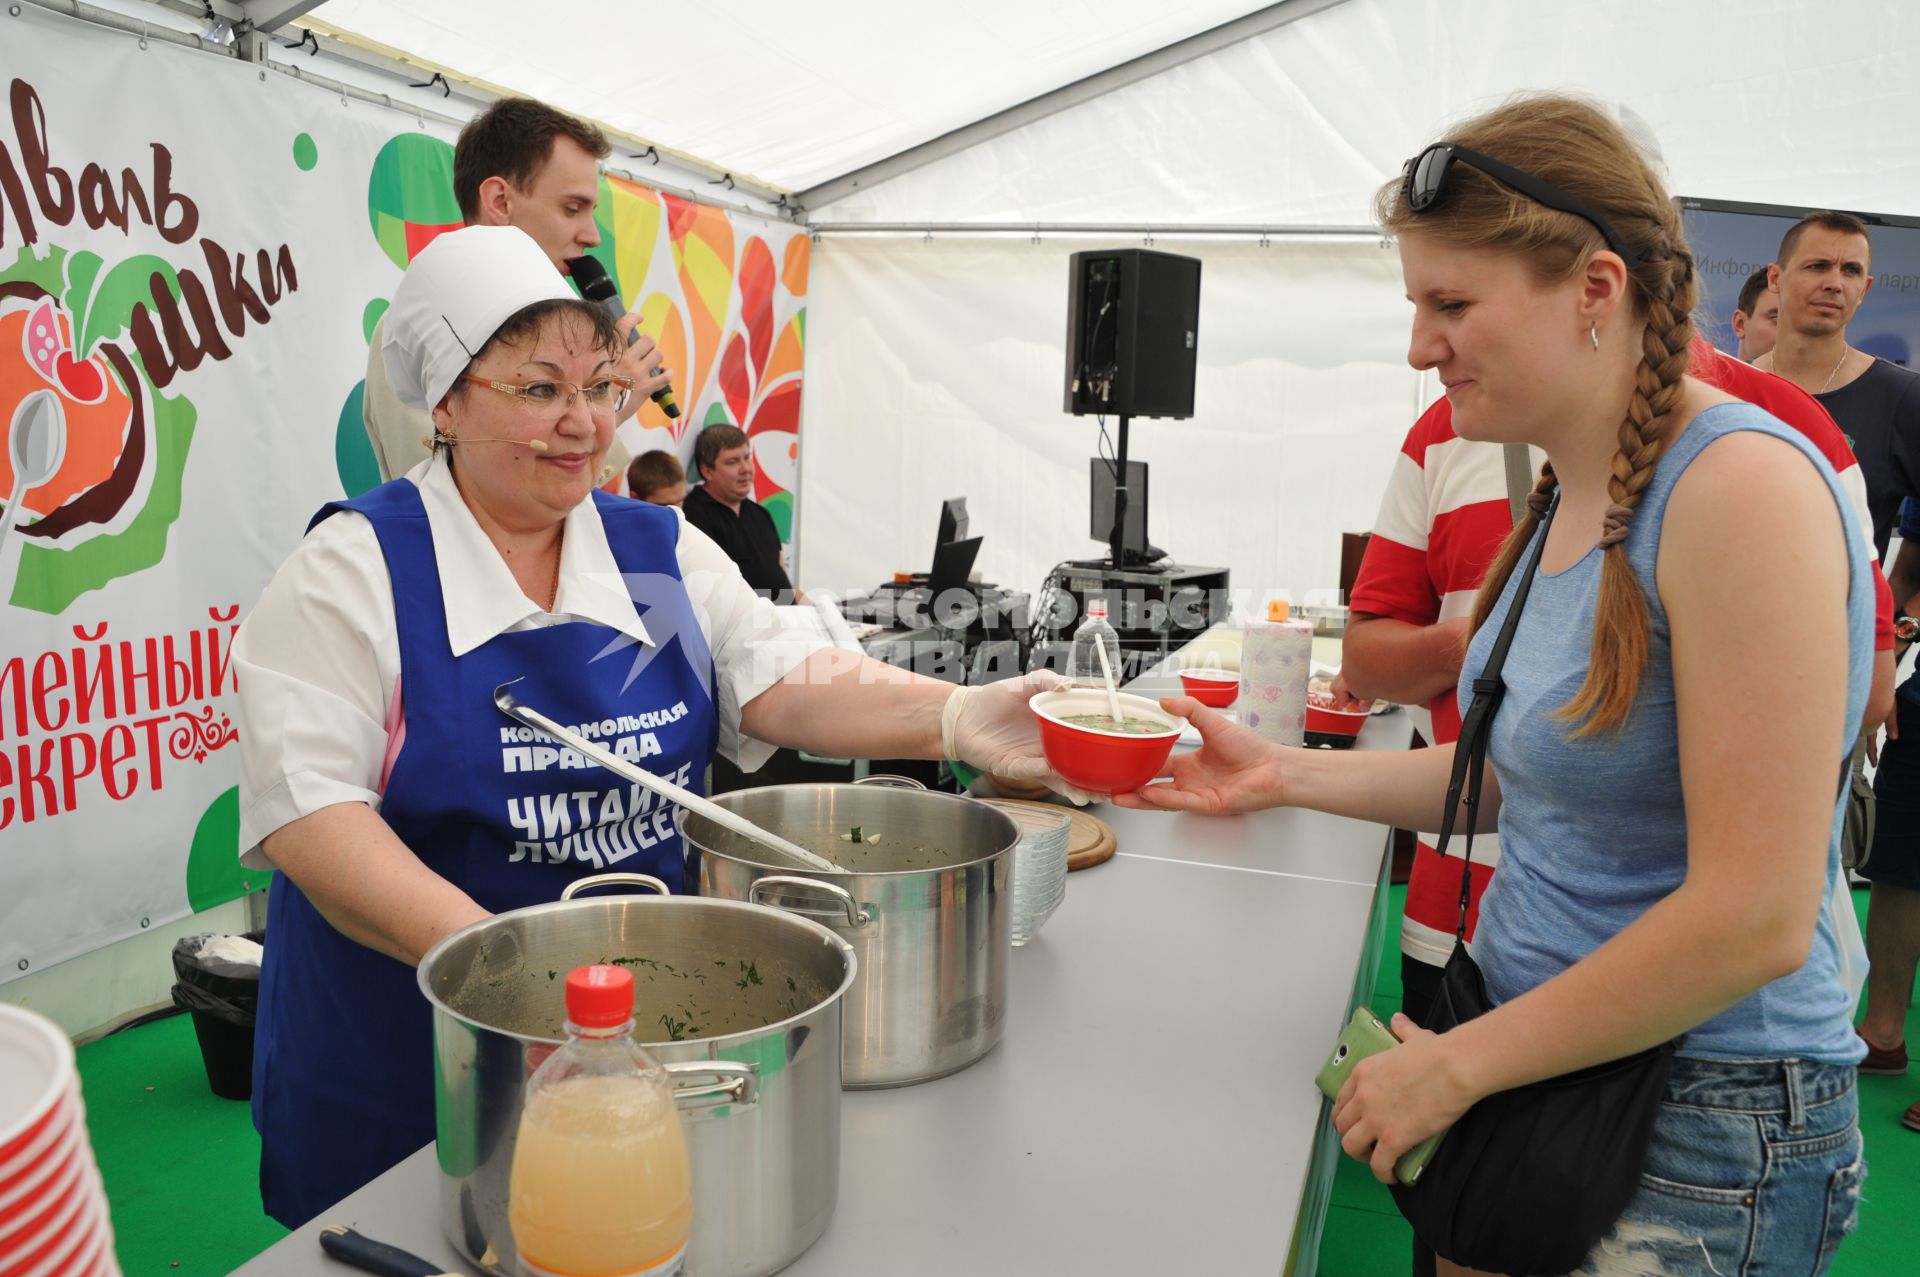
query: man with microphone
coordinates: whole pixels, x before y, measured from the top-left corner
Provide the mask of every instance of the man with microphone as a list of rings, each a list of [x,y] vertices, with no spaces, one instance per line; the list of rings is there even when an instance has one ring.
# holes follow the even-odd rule
[[[601,240],[594,219],[600,183],[598,162],[610,152],[609,142],[599,128],[530,98],[508,97],[495,102],[461,130],[454,153],[454,191],[465,225],[510,225],[521,229],[539,245],[563,275]],[[400,402],[388,384],[382,353],[385,317],[371,336],[362,416],[384,481],[405,474],[428,456],[433,427],[429,416]],[[655,368],[659,355],[652,339],[635,331],[638,314],[627,314],[602,270],[597,298],[582,279],[583,292],[622,316],[616,325],[630,343],[614,372],[632,379],[635,391],[620,414],[622,423],[633,415],[644,396],[656,397],[672,416],[669,370]],[[623,472],[631,457],[616,436],[598,482]]]

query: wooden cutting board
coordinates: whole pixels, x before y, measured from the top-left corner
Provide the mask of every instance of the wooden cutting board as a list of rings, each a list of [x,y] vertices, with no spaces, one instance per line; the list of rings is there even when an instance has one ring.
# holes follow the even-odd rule
[[[1068,868],[1072,871],[1089,868],[1104,862],[1113,856],[1117,847],[1116,835],[1110,826],[1084,809],[1064,807],[1060,804],[1014,800],[1030,806],[1044,808],[1055,813],[1065,810],[1071,813],[1072,825],[1070,833]]]

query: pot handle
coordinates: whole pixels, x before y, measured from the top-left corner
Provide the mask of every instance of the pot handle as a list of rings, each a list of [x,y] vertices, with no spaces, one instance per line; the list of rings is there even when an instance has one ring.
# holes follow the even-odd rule
[[[871,774],[854,779],[851,783],[857,785],[868,785],[886,788],[895,788],[925,791],[927,787],[921,782],[911,777],[889,774]]]
[[[831,910],[797,908],[780,905],[767,906],[806,916],[814,916],[830,912],[837,922],[844,915],[845,926],[856,929],[868,925],[874,918],[871,906],[856,903],[848,892],[834,884],[810,878],[790,875],[768,875],[756,879],[749,888],[748,897],[752,904],[767,905],[763,897],[769,894],[771,888],[792,888],[823,894],[832,897],[837,907]]]
[[[694,1112],[726,1105],[750,1106],[757,1103],[758,1092],[757,1069],[752,1065],[731,1061],[704,1061],[663,1062],[662,1066],[668,1074],[673,1087],[676,1106],[683,1112]]]
[[[646,887],[663,896],[672,894],[664,881],[654,876],[635,873],[618,872],[590,876],[573,881],[563,890],[560,901],[570,901],[582,891],[607,885],[622,884]]]

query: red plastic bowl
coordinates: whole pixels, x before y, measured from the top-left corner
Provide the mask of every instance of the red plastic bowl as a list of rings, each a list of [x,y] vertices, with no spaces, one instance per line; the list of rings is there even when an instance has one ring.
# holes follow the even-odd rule
[[[1181,722],[1161,709],[1156,701],[1123,692],[1118,695],[1122,716],[1153,719],[1168,724],[1165,732],[1148,735],[1129,735],[1065,723],[1065,716],[1109,713],[1109,707],[1104,690],[1076,688],[1036,695],[1029,704],[1038,719],[1043,751],[1056,772],[1071,784],[1091,794],[1104,795],[1132,792],[1157,777],[1181,732]]]
[[[1309,699],[1306,711],[1305,731],[1335,736],[1356,737],[1370,715],[1371,703],[1364,703],[1362,708],[1355,710],[1339,710],[1323,707]]]
[[[1202,704],[1216,709],[1229,707],[1237,698],[1241,678],[1237,672],[1206,670],[1183,670],[1180,676],[1185,693]]]

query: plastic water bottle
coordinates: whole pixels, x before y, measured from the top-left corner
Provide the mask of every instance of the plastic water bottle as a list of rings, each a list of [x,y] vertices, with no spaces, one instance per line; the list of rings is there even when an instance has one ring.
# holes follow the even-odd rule
[[[1117,632],[1108,620],[1108,606],[1105,598],[1090,598],[1087,603],[1086,615],[1074,634],[1068,677],[1076,684],[1104,686],[1106,679],[1096,645],[1105,649],[1108,666],[1117,685],[1122,677],[1119,641]]]
[[[690,1169],[681,1123],[664,1069],[632,1039],[633,980],[628,970],[596,964],[569,972],[566,987],[568,1041],[543,1062],[529,1080],[510,1173],[509,1217],[523,1277],[676,1277],[683,1272],[692,1211]]]

